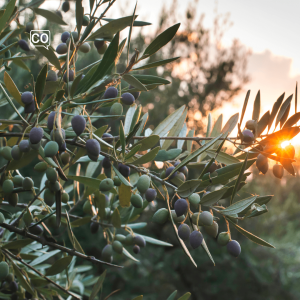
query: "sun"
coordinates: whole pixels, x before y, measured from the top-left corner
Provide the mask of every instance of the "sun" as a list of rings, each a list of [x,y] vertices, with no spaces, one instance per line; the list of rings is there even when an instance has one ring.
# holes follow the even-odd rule
[[[281,146],[283,149],[289,145],[291,143],[289,141],[285,141],[281,143]]]

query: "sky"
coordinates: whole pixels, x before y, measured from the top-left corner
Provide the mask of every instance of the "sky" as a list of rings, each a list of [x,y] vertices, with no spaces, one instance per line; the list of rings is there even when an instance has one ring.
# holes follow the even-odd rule
[[[282,93],[286,91],[286,96],[294,93],[296,81],[300,81],[300,61],[298,32],[300,1],[294,0],[254,0],[250,1],[232,0],[199,0],[194,4],[195,0],[182,0],[177,2],[179,7],[178,21],[183,20],[183,14],[188,6],[196,5],[198,15],[205,14],[204,26],[211,29],[216,14],[229,14],[232,25],[224,35],[223,46],[230,45],[233,39],[238,39],[252,52],[248,62],[248,72],[251,81],[245,86],[245,91],[240,94],[230,103],[226,104],[213,115],[217,117],[219,113],[224,113],[224,123],[231,115],[241,110],[247,89],[251,89],[249,108],[246,112],[246,119],[251,116],[251,109],[256,93],[260,88],[262,104],[262,114],[271,109],[273,104]],[[170,8],[174,0],[139,0],[137,8],[138,19],[151,22],[155,25],[145,30],[152,30],[156,24],[162,7]],[[118,0],[106,16],[114,18],[124,16],[120,10],[120,6],[126,10],[125,14],[132,14],[136,0]],[[54,6],[59,5],[59,1],[48,0],[42,7],[55,9]],[[89,0],[83,0],[85,11],[89,10]],[[294,113],[294,103],[292,105],[291,113]]]

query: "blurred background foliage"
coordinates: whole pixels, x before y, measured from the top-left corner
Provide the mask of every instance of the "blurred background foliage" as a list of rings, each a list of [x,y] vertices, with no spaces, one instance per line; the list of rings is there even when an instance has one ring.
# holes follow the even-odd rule
[[[271,170],[265,175],[258,174],[257,168],[253,167],[254,174],[249,179],[244,191],[250,193],[275,195],[268,205],[269,213],[256,220],[251,219],[251,229],[245,220],[241,224],[245,228],[276,246],[276,249],[265,248],[252,243],[234,230],[232,237],[240,242],[243,251],[238,259],[234,259],[211,238],[207,237],[207,243],[216,263],[215,268],[202,249],[197,249],[193,255],[198,266],[197,270],[183,252],[176,239],[170,223],[162,227],[149,222],[147,229],[137,230],[137,233],[145,234],[172,243],[174,247],[166,248],[148,244],[143,250],[140,256],[140,264],[117,256],[116,261],[121,260],[125,267],[121,270],[109,269],[103,292],[104,296],[117,289],[122,289],[109,299],[116,300],[127,299],[143,294],[145,300],[166,299],[175,289],[181,295],[188,291],[192,292],[191,300],[228,299],[258,300],[273,299],[300,299],[300,288],[298,281],[300,274],[300,237],[299,224],[300,208],[299,197],[300,191],[299,178],[286,175],[281,181],[273,177]],[[222,47],[222,38],[229,23],[228,16],[216,16],[213,28],[204,28],[203,18],[195,20],[196,6],[191,5],[185,15],[180,32],[165,49],[150,57],[150,63],[167,57],[182,56],[178,61],[156,69],[144,70],[145,74],[156,75],[172,80],[171,84],[141,95],[139,100],[150,115],[150,124],[157,124],[178,107],[184,104],[189,106],[187,126],[195,129],[197,134],[203,134],[203,124],[201,120],[203,116],[226,101],[230,101],[237,93],[244,92],[243,85],[250,80],[247,74],[247,58],[250,52],[237,40],[233,41],[231,47],[227,48]],[[152,36],[144,35],[142,30],[131,42],[131,54],[136,48],[141,52],[145,43],[177,21],[173,19],[177,8],[175,1],[173,7],[161,11],[159,24],[154,24],[158,30]],[[103,237],[90,234],[88,225],[83,229],[74,230],[75,235],[82,241],[87,254],[98,258],[105,243]],[[29,82],[29,71],[12,66],[10,74],[22,92],[26,90],[26,86]],[[94,47],[89,55],[79,56],[76,66],[80,69],[101,58]],[[36,61],[27,61],[26,64],[36,78],[43,62],[41,57]],[[0,109],[0,118],[7,118],[14,112],[8,105]],[[141,222],[150,220],[155,210],[151,207],[142,214]],[[61,33],[62,29],[57,30],[58,25],[47,23],[45,28]],[[121,58],[118,69],[124,69],[126,59],[125,55]],[[157,202],[158,208],[166,206],[161,202]],[[114,121],[109,121],[114,134]],[[57,36],[52,36],[52,41],[57,41]],[[107,123],[98,122],[97,127]],[[38,174],[33,180],[38,183]],[[105,270],[99,268],[99,275]],[[29,14],[27,21],[32,21]],[[155,113],[150,113],[155,106]]]

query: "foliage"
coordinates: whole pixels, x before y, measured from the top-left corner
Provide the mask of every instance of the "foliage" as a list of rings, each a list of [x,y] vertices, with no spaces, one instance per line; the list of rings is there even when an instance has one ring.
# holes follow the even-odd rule
[[[250,92],[247,93],[241,116],[233,115],[223,127],[221,116],[214,125],[208,124],[205,138],[194,137],[194,131],[188,132],[186,121],[187,109],[184,104],[151,130],[148,126],[148,114],[142,114],[142,106],[135,103],[140,94],[171,83],[167,79],[134,71],[136,65],[152,68],[171,62],[172,58],[150,63],[146,60],[180,35],[178,23],[161,32],[149,45],[129,56],[132,27],[150,25],[136,19],[135,10],[132,15],[114,20],[103,17],[116,0],[91,2],[91,9],[87,20],[80,1],[76,1],[76,31],[62,34],[62,43],[54,50],[51,46],[47,49],[37,45],[33,55],[24,55],[16,52],[19,48],[28,53],[28,22],[24,28],[16,17],[26,9],[32,9],[34,13],[61,25],[65,24],[58,13],[40,9],[33,3],[21,9],[15,7],[15,0],[11,0],[1,12],[0,31],[0,71],[4,73],[4,82],[0,84],[3,95],[2,104],[11,106],[15,112],[10,118],[1,120],[1,200],[7,210],[1,208],[0,221],[2,229],[0,276],[4,282],[0,296],[4,299],[29,297],[50,299],[54,296],[95,299],[105,283],[106,270],[98,278],[88,274],[93,265],[121,270],[122,255],[129,261],[138,262],[137,256],[148,243],[164,247],[172,247],[171,243],[135,232],[148,224],[138,221],[144,211],[148,211],[157,203],[163,204],[163,209],[156,211],[153,220],[161,224],[168,222],[172,227],[177,241],[192,264],[197,268],[195,249],[201,246],[211,262],[216,264],[205,241],[209,236],[219,241],[218,223],[225,222],[228,236],[227,247],[228,253],[236,257],[240,254],[240,244],[230,238],[232,228],[259,245],[273,248],[274,246],[244,229],[241,222],[268,212],[266,205],[273,197],[255,195],[245,196],[240,191],[250,173],[248,169],[256,162],[258,169],[265,173],[269,159],[278,162],[274,175],[279,178],[283,168],[293,175],[294,150],[290,146],[282,150],[281,142],[292,139],[299,131],[297,114],[287,120],[292,98],[279,97],[272,110],[260,118],[260,93],[257,94],[253,110],[253,120],[246,122],[246,129],[242,130],[243,118]],[[32,75],[24,92],[9,74],[11,64],[26,68],[23,61],[36,55],[41,53],[47,61],[36,76]],[[101,253],[91,256],[85,254],[85,245],[77,236],[78,231],[86,229],[88,223],[92,234],[103,234],[105,241]],[[76,66],[77,52],[89,53],[91,41],[103,58],[79,70]],[[96,126],[101,118],[118,124],[118,135],[112,136],[108,125]],[[116,67],[121,55],[127,48],[128,52],[126,68],[118,73]],[[120,40],[120,31],[130,28],[129,39]],[[224,145],[228,141],[237,148],[232,156]],[[265,130],[269,131],[274,121],[279,130],[263,136]],[[177,231],[180,223],[186,223],[186,232]],[[228,137],[237,125],[238,137]],[[40,180],[32,180],[33,172],[40,172]],[[8,26],[15,19],[18,27],[14,30]],[[163,170],[158,170],[156,162],[163,162]],[[100,16],[96,16],[97,8],[104,8]],[[109,108],[111,113],[103,115],[103,108]],[[189,299],[190,292],[177,299]],[[96,29],[99,20],[107,22]],[[32,162],[35,166],[32,172],[29,167]],[[176,291],[168,299],[176,297]]]

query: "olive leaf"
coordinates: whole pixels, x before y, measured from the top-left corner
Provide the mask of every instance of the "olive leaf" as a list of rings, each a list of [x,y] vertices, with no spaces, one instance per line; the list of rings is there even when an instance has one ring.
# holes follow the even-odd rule
[[[71,256],[66,256],[54,262],[54,263],[50,268],[46,269],[46,276],[52,276],[60,273],[67,269],[71,262],[73,257]]]
[[[10,76],[7,72],[4,72],[4,81],[6,88],[8,91],[12,96],[21,106],[25,106],[23,102],[21,100],[21,94],[18,89],[14,82]]]
[[[37,14],[45,18],[50,22],[56,23],[60,25],[69,25],[63,21],[56,13],[51,11],[39,8],[32,8],[33,11]]]
[[[37,77],[35,87],[36,99],[38,104],[40,104],[42,101],[42,97],[44,93],[44,90],[47,76],[48,66],[46,63],[43,68],[41,70]]]
[[[253,111],[252,116],[252,120],[254,120],[258,121],[260,113],[261,102],[260,97],[260,90],[259,90],[256,96],[254,103]]]

